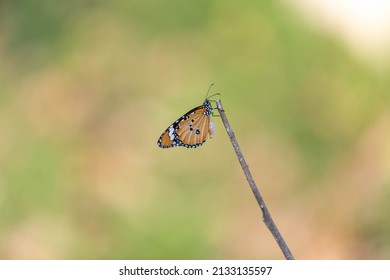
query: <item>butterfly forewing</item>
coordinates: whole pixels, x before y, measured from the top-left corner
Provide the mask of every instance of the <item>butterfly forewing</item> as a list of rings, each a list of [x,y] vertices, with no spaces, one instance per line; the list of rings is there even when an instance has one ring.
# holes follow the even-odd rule
[[[161,136],[158,141],[158,146],[159,146],[163,148],[168,148],[176,146],[176,142],[174,138],[174,137],[170,136],[173,134],[169,132],[172,131],[173,127],[174,126],[170,126]]]

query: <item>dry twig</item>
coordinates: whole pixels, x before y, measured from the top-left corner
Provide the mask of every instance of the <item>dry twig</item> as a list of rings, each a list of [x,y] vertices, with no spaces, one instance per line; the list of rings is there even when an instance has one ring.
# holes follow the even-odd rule
[[[287,260],[294,260],[294,257],[291,252],[274,222],[257,187],[255,182],[252,176],[248,166],[241,151],[235,136],[234,132],[229,123],[224,110],[222,104],[220,100],[216,100],[217,108],[221,117],[223,123],[237,156],[245,175],[251,189],[263,214],[263,221],[275,239],[284,255]]]

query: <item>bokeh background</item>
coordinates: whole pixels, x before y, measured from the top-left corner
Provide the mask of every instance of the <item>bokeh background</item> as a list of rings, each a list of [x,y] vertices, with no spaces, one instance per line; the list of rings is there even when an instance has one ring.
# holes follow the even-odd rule
[[[305,1],[224,1],[220,0],[178,1],[80,1],[20,0],[0,3],[0,259],[284,259],[282,254],[262,221],[259,209],[241,170],[220,119],[215,116],[216,136],[197,149],[159,149],[156,144],[158,137],[169,124],[188,110],[202,103],[209,85],[214,82],[212,93],[219,92],[226,112],[256,181],[274,219],[297,259],[390,259],[390,111],[389,107],[390,73],[390,8],[387,1]]]

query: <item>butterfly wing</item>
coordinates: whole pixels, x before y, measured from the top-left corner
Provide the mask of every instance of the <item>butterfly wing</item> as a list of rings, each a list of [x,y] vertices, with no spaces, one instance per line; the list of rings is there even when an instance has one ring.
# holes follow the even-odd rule
[[[185,114],[181,117],[165,130],[163,134],[160,137],[157,143],[159,147],[164,148],[169,148],[177,146],[182,146],[188,148],[195,148],[201,146],[206,140],[207,136],[213,137],[215,129],[214,125],[210,117],[212,113],[212,109],[207,99],[204,104],[200,106],[196,107]]]
[[[174,127],[173,129],[174,124],[172,124],[172,125],[168,127],[160,137],[157,143],[159,147],[164,148],[169,148],[174,147],[178,145],[176,140],[175,139],[176,136],[174,134]]]
[[[178,128],[176,132],[180,145],[189,148],[195,148],[203,144],[206,140],[208,135],[212,136],[210,133],[210,115],[205,114],[206,110],[203,106],[198,106],[200,107],[195,108],[187,114],[183,116],[183,119],[178,124]]]

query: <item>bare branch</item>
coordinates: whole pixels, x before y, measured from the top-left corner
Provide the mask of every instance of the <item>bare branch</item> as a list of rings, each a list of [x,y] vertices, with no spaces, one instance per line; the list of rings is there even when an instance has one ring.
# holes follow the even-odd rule
[[[220,100],[216,100],[217,108],[221,117],[223,123],[237,156],[245,175],[251,189],[263,214],[263,221],[275,239],[284,255],[287,260],[294,260],[294,257],[291,252],[274,222],[257,187],[255,182],[252,176],[248,166],[241,151],[235,136],[234,132],[229,123],[224,110],[222,104]]]

